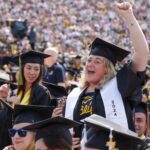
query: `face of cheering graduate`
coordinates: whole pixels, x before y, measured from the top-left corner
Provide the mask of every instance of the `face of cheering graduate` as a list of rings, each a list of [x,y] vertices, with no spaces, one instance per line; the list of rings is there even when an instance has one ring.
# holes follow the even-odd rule
[[[38,78],[40,74],[40,64],[28,63],[26,63],[24,67],[24,75],[25,81],[29,84],[31,84],[35,82]]]
[[[19,132],[13,131],[11,135],[12,142],[15,148],[15,150],[28,150],[32,148],[32,147],[34,148],[35,133],[30,131],[26,131],[26,130],[22,133],[23,132],[19,133],[20,131],[19,129],[23,128],[25,126],[30,125],[30,123],[17,123],[19,124],[15,124],[13,127],[13,129],[17,129],[18,131]]]
[[[146,125],[147,127],[146,115],[145,114],[140,112],[136,112],[135,115],[135,127],[136,133],[140,136],[144,134],[145,134],[147,128]]]
[[[104,60],[105,58],[101,56],[98,56],[90,55],[86,64],[86,68],[85,66],[86,72],[86,79],[89,84],[97,84],[103,77],[106,73],[106,70],[104,64]]]

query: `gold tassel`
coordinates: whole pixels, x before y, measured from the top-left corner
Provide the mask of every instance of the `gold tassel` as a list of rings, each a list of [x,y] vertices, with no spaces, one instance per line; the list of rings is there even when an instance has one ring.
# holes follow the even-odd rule
[[[23,80],[22,71],[22,67],[21,56],[19,56],[19,78],[18,85],[23,85]]]

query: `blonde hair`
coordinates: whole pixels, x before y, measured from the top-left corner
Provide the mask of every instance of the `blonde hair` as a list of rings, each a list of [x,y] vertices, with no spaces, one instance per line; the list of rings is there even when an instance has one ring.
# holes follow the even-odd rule
[[[105,58],[104,61],[104,66],[106,70],[106,74],[104,75],[102,79],[100,79],[100,80],[97,84],[97,89],[103,88],[101,87],[110,80],[116,75],[116,71],[114,65],[113,66],[112,62]],[[81,77],[80,88],[83,89],[89,86],[89,84],[86,79],[85,67]]]

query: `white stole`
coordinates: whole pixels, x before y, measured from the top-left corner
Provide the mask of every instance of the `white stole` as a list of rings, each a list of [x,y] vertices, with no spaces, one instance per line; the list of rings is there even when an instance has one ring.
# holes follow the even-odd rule
[[[65,118],[67,118],[73,120],[73,115],[75,106],[79,97],[79,96],[83,90],[82,90],[78,87],[76,88],[74,88],[68,96],[66,101],[65,114]],[[73,133],[73,129],[70,129],[70,132]]]
[[[120,93],[118,89],[117,82],[117,80],[115,76],[114,78],[109,81],[109,82],[104,85],[100,91],[100,93],[102,97],[103,102],[106,116],[106,120],[107,119],[116,123],[126,128],[128,128],[128,124],[125,110],[122,98]]]
[[[105,113],[106,115],[106,119],[110,120],[126,128],[128,128],[128,126],[127,119],[123,102],[122,98],[117,86],[117,80],[115,76],[114,78],[104,85],[102,89],[100,91],[101,97],[102,95],[102,100],[104,104]],[[83,90],[82,90],[78,87],[76,88],[74,88],[68,96],[67,98],[65,112],[65,117],[69,119],[73,120],[73,114],[75,106],[79,97]]]
[[[79,97],[79,96],[83,90],[82,90],[78,87],[76,88],[74,88],[68,96],[66,102],[65,114],[65,118],[67,118],[73,120],[73,112],[76,104]]]

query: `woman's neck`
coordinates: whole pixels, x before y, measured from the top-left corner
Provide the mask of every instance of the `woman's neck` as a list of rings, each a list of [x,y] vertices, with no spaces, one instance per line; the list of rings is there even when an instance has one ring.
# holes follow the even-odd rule
[[[32,86],[32,84],[26,83],[25,88],[25,94]]]
[[[97,85],[92,84],[87,88],[87,92],[94,92],[97,86]]]

